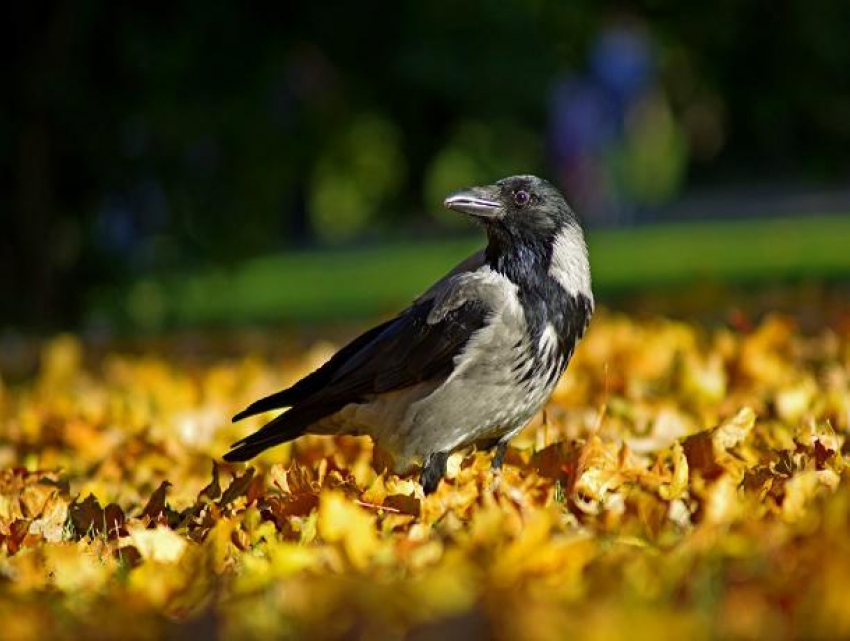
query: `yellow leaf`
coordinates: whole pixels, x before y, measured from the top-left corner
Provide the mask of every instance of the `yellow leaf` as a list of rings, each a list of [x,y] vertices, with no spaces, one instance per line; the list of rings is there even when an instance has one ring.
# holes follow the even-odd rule
[[[709,523],[720,524],[732,522],[740,516],[743,507],[738,498],[738,485],[737,481],[725,473],[716,481],[707,487],[704,507],[705,511],[704,520]]]
[[[85,591],[93,593],[106,583],[113,569],[114,562],[105,563],[91,552],[86,543],[82,541],[76,544],[69,543],[50,545],[45,546],[45,565],[52,578],[53,584],[60,590],[71,593]]]
[[[318,516],[318,530],[321,538],[330,543],[341,543],[350,562],[358,569],[364,569],[381,546],[376,531],[374,517],[348,499],[341,491],[324,491],[320,497]]]
[[[820,471],[810,470],[797,473],[785,485],[785,495],[782,505],[782,517],[787,521],[792,522],[802,519],[812,508],[812,499],[827,489],[832,491],[838,486],[839,476],[831,470],[824,470]]]
[[[65,526],[68,514],[68,505],[66,501],[58,496],[54,496],[48,502],[39,518],[31,522],[29,529],[30,533],[39,535],[47,541],[53,543],[60,542],[63,538],[65,531]]]
[[[128,527],[129,542],[137,549],[144,560],[165,563],[176,563],[183,554],[187,546],[187,540],[163,524],[153,529],[147,529],[142,526]]]
[[[663,485],[659,488],[659,493],[662,498],[669,501],[679,498],[684,495],[687,490],[688,486],[689,471],[688,462],[681,444],[677,441],[672,447],[672,455],[674,467],[672,480],[669,484]]]
[[[319,561],[319,554],[316,548],[283,541],[269,541],[262,549],[243,555],[242,560],[242,570],[237,578],[235,589],[236,593],[251,593],[266,586],[271,582],[286,578],[294,574],[318,565]]]

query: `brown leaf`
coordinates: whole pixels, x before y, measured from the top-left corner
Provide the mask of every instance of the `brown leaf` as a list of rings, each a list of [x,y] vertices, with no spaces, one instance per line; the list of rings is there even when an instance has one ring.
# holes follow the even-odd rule
[[[318,495],[313,493],[300,493],[300,494],[280,496],[274,495],[264,497],[261,507],[261,511],[266,518],[270,518],[277,526],[279,530],[283,529],[289,517],[296,516],[308,516],[318,505]]]
[[[413,496],[398,494],[388,495],[384,500],[382,505],[403,514],[419,516],[421,509],[421,504],[419,500]]]
[[[138,549],[132,545],[125,545],[115,549],[114,556],[124,567],[131,569],[136,567],[142,563],[142,557]]]
[[[714,428],[703,431],[688,437],[683,441],[683,446],[690,469],[699,471],[703,477],[712,479],[718,477],[734,465],[734,456],[730,454],[729,450],[741,443],[753,429],[756,417],[752,409],[745,407],[738,412],[735,416]]]
[[[23,545],[25,539],[29,531],[30,521],[23,519],[15,520],[11,525],[9,535],[6,537],[5,542],[7,546],[8,553],[11,555],[16,553]]]
[[[92,533],[103,531],[104,525],[104,512],[98,501],[93,495],[90,494],[80,503],[75,500],[69,507],[69,514],[78,539]]]
[[[575,474],[581,448],[572,443],[562,442],[556,442],[535,453],[531,459],[530,464],[535,471],[542,476],[553,479],[559,479],[563,481],[571,480]]]
[[[166,508],[166,497],[168,489],[172,485],[168,480],[162,482],[152,495],[142,512],[139,518],[146,518],[153,521],[164,515]]]
[[[265,493],[266,486],[265,484],[265,480],[262,475],[253,478],[245,494],[248,505],[254,505]]]
[[[255,473],[254,468],[248,468],[242,476],[234,476],[230,484],[221,497],[218,503],[219,507],[224,507],[228,505],[238,498],[242,496],[247,492]]]
[[[221,496],[220,477],[218,463],[213,459],[212,466],[212,478],[209,484],[201,490],[198,496],[198,503],[210,501],[214,501]]]
[[[123,510],[116,503],[109,503],[104,509],[104,521],[107,533],[110,539],[125,535],[123,531],[125,522],[125,516]]]

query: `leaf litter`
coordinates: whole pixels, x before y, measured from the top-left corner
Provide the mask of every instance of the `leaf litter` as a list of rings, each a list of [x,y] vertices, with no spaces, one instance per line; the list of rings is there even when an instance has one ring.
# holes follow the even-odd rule
[[[830,328],[804,335],[789,318],[774,316],[752,326],[708,330],[692,323],[601,313],[594,323],[545,411],[512,444],[501,473],[491,474],[489,454],[471,451],[453,455],[438,492],[425,498],[416,480],[391,474],[367,439],[308,437],[266,453],[247,466],[217,462],[229,443],[261,423],[263,416],[234,427],[227,418],[246,403],[298,377],[322,360],[327,345],[284,360],[249,356],[194,367],[164,356],[111,353],[93,365],[85,365],[86,345],[68,335],[44,343],[40,371],[25,383],[3,385],[0,400],[0,609],[7,638],[146,638],[190,634],[226,638],[448,638],[549,639],[827,637],[850,636],[850,484],[846,471],[846,436],[850,427],[850,332]]]

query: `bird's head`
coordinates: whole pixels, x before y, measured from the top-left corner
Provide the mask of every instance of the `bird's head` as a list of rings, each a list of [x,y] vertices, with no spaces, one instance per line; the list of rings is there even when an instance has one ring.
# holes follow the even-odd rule
[[[483,224],[487,232],[489,243],[484,257],[492,267],[505,274],[514,282],[539,283],[541,276],[547,272],[569,293],[581,293],[592,299],[590,288],[590,270],[584,236],[578,220],[558,189],[543,179],[530,175],[523,175],[505,178],[489,186],[468,188],[449,196],[444,203],[447,208],[467,214]]]
[[[559,191],[547,181],[532,175],[522,175],[505,178],[491,185],[464,189],[449,196],[443,203],[448,208],[469,215],[484,225],[491,239],[502,238],[507,241],[520,242],[541,242],[552,241],[561,229],[576,222],[574,214]]]

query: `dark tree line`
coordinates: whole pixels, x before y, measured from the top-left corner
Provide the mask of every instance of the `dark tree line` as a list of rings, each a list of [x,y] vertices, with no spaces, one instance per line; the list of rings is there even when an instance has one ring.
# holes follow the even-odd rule
[[[688,184],[710,185],[772,176],[819,181],[847,180],[850,136],[850,4],[839,0],[720,1],[701,4],[657,0],[612,8],[597,2],[470,1],[339,3],[111,3],[84,0],[13,4],[6,32],[5,96],[0,108],[2,234],[0,238],[0,277],[4,325],[51,326],[77,319],[89,289],[144,273],[210,261],[225,263],[281,247],[314,242],[315,222],[310,202],[317,169],[360,114],[376,114],[394,128],[404,168],[378,202],[387,222],[425,208],[424,186],[431,162],[465,120],[484,124],[496,139],[514,123],[544,138],[552,79],[583,66],[588,45],[601,26],[623,14],[642,21],[659,45],[660,75],[675,110],[683,115],[696,100],[713,105],[724,127],[724,144],[709,158],[691,158]],[[545,143],[538,164],[545,167]]]

